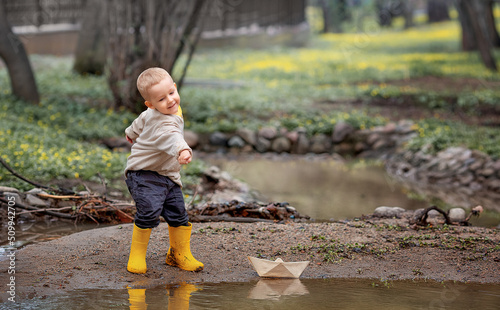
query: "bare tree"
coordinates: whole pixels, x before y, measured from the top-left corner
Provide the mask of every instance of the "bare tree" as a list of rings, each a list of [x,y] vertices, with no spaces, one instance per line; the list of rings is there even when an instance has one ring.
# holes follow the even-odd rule
[[[480,55],[483,62],[488,69],[495,71],[497,71],[496,63],[492,51],[494,44],[494,36],[491,32],[492,30],[485,17],[487,17],[492,6],[492,1],[488,0],[478,0],[474,1],[464,0],[456,0],[457,8],[459,12],[459,16],[462,30],[462,48],[465,50],[479,50]]]
[[[183,1],[173,0],[111,0],[105,3],[109,5],[107,9],[109,13],[109,50],[108,63],[109,73],[108,82],[114,97],[116,106],[123,106],[138,113],[143,110],[142,100],[135,84],[137,76],[146,68],[156,66],[161,67],[171,72],[177,60],[187,46],[191,56],[202,29],[202,22],[208,8],[208,0],[187,0]],[[178,87],[182,86],[182,79],[180,79]]]
[[[19,37],[12,32],[11,27],[7,20],[4,4],[3,0],[0,4],[0,56],[6,64],[9,74],[11,85],[12,93],[21,99],[33,103],[38,103],[40,99],[36,83],[29,59],[26,52],[23,44],[20,40]]]

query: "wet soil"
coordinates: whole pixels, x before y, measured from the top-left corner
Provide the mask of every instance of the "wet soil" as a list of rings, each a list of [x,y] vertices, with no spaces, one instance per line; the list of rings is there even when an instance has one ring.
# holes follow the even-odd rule
[[[437,225],[424,228],[411,228],[407,219],[382,219],[367,217],[358,220],[332,223],[302,223],[292,222],[284,224],[219,222],[215,223],[193,223],[191,246],[193,255],[206,265],[202,272],[187,272],[165,264],[165,258],[169,242],[167,225],[163,223],[152,232],[147,255],[148,272],[140,275],[127,272],[126,268],[133,225],[126,224],[80,232],[51,241],[30,245],[16,252],[15,270],[16,300],[49,296],[75,289],[88,288],[116,289],[128,287],[152,287],[160,284],[218,282],[238,282],[256,280],[258,276],[246,256],[260,257],[273,260],[280,256],[284,261],[300,261],[307,260],[311,262],[304,272],[301,278],[372,278],[387,281],[403,279],[431,279],[437,281],[450,281],[500,283],[500,231],[496,229]],[[7,283],[12,275],[8,275],[9,260],[2,260],[0,264],[0,283]],[[0,301],[6,301],[8,297],[3,289]]]

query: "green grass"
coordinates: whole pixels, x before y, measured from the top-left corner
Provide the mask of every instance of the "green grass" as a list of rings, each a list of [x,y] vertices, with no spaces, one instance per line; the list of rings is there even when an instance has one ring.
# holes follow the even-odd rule
[[[459,89],[434,92],[416,87],[391,85],[391,81],[430,76],[476,79],[484,82],[500,81],[500,74],[485,69],[476,53],[464,53],[459,50],[460,29],[456,21],[422,26],[407,31],[388,29],[373,29],[369,32],[312,36],[309,45],[303,48],[271,47],[259,50],[229,48],[222,50],[201,50],[196,54],[188,71],[187,81],[217,82],[217,85],[186,84],[181,90],[182,103],[186,121],[186,128],[199,132],[234,131],[240,126],[256,129],[266,126],[284,127],[291,131],[302,126],[311,135],[318,133],[330,134],[337,122],[344,121],[362,129],[384,124],[388,120],[367,112],[373,99],[412,98],[428,109],[450,109],[448,98],[452,95],[457,105],[473,109],[479,105],[499,106],[500,102],[500,89],[487,87],[473,92]],[[120,178],[128,154],[110,151],[94,143],[102,138],[120,136],[135,116],[123,110],[109,110],[112,100],[105,77],[79,76],[71,72],[71,59],[43,56],[31,56],[42,99],[40,105],[30,105],[12,97],[6,68],[0,68],[0,156],[26,177],[42,181],[65,178],[80,178],[84,180],[97,180],[98,173],[109,179]],[[420,136],[407,145],[414,150],[430,144],[429,150],[438,151],[448,146],[461,145],[481,150],[496,158],[500,157],[498,128],[476,128],[437,119],[419,121],[418,126]],[[317,103],[346,99],[366,102],[366,110],[349,112],[317,108]],[[4,169],[0,169],[0,184],[25,187]],[[202,163],[188,165],[183,174],[195,176],[202,167]],[[228,84],[222,88],[219,82]],[[498,50],[495,56],[500,59]]]

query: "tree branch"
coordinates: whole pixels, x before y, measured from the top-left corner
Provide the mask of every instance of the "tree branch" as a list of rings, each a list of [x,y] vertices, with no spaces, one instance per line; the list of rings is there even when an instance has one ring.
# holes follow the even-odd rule
[[[56,192],[60,192],[64,194],[75,194],[75,192],[71,190],[65,188],[61,188],[57,189],[32,181],[26,178],[18,173],[13,169],[0,157],[0,162],[11,174],[24,181],[34,186],[52,191]]]

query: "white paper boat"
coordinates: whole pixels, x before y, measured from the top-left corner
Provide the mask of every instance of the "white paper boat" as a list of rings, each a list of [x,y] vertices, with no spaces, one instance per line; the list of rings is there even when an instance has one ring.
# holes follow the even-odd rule
[[[284,262],[282,259],[278,258],[274,261],[266,260],[253,257],[248,257],[254,268],[257,272],[260,277],[267,277],[290,278],[299,278],[302,273],[307,266],[310,262],[309,261],[293,262]]]
[[[309,294],[309,292],[305,286],[301,283],[300,279],[260,279],[253,289],[249,293],[248,298],[255,299],[265,299],[278,300],[282,296],[289,295],[293,295],[297,296],[302,295]]]

